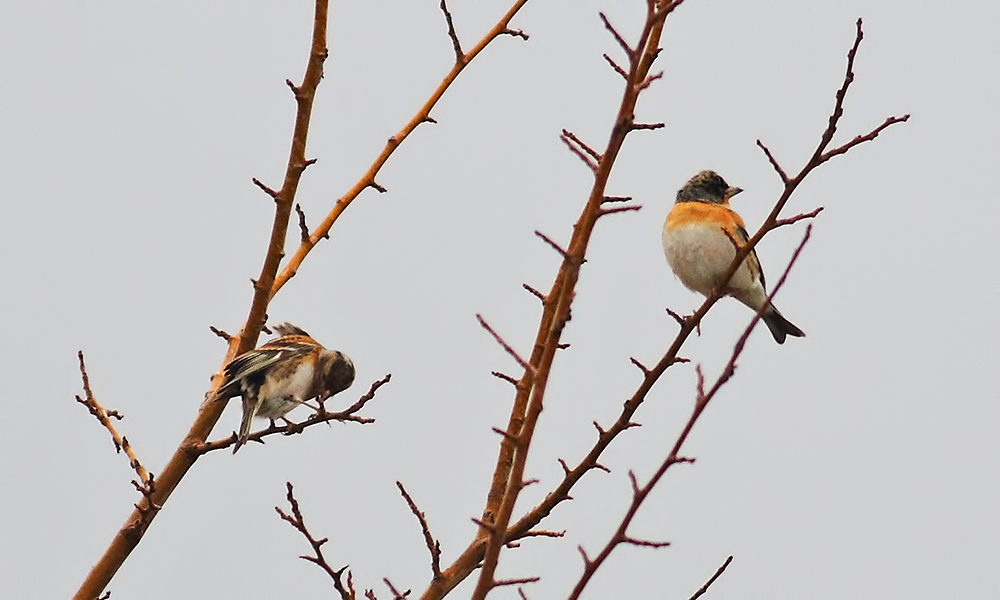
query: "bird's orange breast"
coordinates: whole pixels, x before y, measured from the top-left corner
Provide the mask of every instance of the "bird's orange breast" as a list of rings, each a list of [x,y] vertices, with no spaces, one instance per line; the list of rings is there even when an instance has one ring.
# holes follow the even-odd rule
[[[696,224],[716,224],[727,229],[732,230],[734,223],[745,229],[744,223],[737,213],[726,204],[718,204],[703,202],[692,201],[678,203],[674,205],[667,218],[666,227],[670,228]]]

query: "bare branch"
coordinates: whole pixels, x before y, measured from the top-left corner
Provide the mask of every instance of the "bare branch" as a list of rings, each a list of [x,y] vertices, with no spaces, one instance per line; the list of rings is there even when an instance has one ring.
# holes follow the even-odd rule
[[[501,346],[522,368],[529,372],[533,370],[531,366],[487,323],[481,315],[477,313],[476,317],[480,324]]]
[[[341,577],[348,567],[346,566],[338,570],[332,568],[323,555],[322,546],[328,542],[328,538],[317,539],[313,537],[306,526],[297,501],[294,495],[293,486],[290,482],[286,482],[287,493],[286,498],[290,504],[291,514],[286,513],[279,507],[275,507],[277,514],[305,537],[313,552],[312,556],[303,555],[299,557],[318,566],[332,579],[335,588],[340,595],[342,600],[354,600],[353,592],[344,586]]]
[[[493,376],[512,384],[516,387],[518,384],[518,380],[513,377],[498,371],[492,371],[491,373]]]
[[[441,0],[440,8],[444,14],[448,27],[448,34],[452,42],[456,59],[456,65],[460,65],[464,63],[466,59],[456,32],[451,14],[446,4],[446,0]]]
[[[579,146],[572,141],[572,139],[564,133],[559,136],[566,146],[583,162],[592,172],[596,173],[598,168],[597,163],[585,153],[586,146]]]
[[[535,235],[544,241],[558,253],[565,258],[568,257],[567,251],[549,237],[537,230],[536,229]]]
[[[623,79],[628,80],[628,73],[623,69],[607,54],[603,54],[604,58],[608,63]]]
[[[575,134],[566,129],[562,129],[561,133],[564,137],[569,139],[596,161],[601,161],[601,155],[596,151],[577,137]]]
[[[411,497],[407,492],[401,482],[397,481],[396,484],[402,495],[406,501],[411,511],[418,520],[421,527],[425,542],[431,557],[432,574],[434,579],[439,579],[441,576],[440,561],[441,550],[439,542],[434,540],[424,513],[420,511]]]
[[[641,210],[642,206],[640,205],[634,205],[632,206],[627,206],[615,207],[606,209],[602,209],[598,212],[598,216],[601,217],[613,214],[621,213],[626,212],[635,212]]]
[[[767,146],[766,146],[758,139],[756,142],[757,146],[764,152],[768,160],[773,168],[779,176],[781,180],[784,184],[787,184],[789,180],[787,175],[771,152]]]
[[[209,326],[212,333],[228,342],[232,342],[232,336],[226,332],[217,328],[213,326]]]
[[[300,232],[300,238],[303,243],[309,242],[310,234],[309,229],[306,223],[306,216],[300,204],[296,203],[294,207],[296,213],[297,213]]]
[[[777,220],[774,225],[775,228],[783,226],[790,225],[802,220],[807,219],[815,218],[818,214],[824,210],[824,207],[819,207],[807,213],[802,213],[791,217]]]
[[[524,289],[533,295],[537,298],[543,303],[545,302],[546,296],[538,290],[527,284],[522,284],[523,289]]]
[[[540,581],[540,577],[530,577],[526,578],[522,578],[498,580],[494,581],[493,587],[500,587],[517,585],[521,585]]]
[[[621,47],[629,58],[630,62],[635,62],[637,51],[629,46],[627,43],[610,22],[604,13],[600,11],[599,16],[605,27],[612,35],[616,41]]]
[[[110,434],[117,453],[124,451],[131,467],[140,479],[136,489],[147,496],[152,484],[152,476],[143,466],[136,455],[127,439],[119,433],[112,422],[111,417],[120,420],[124,417],[113,410],[108,410],[99,404],[91,388],[88,374],[86,368],[83,352],[79,350],[78,355],[79,366],[85,397],[81,398],[78,394],[75,398],[77,402],[84,405],[88,410]]]
[[[279,192],[269,187],[256,178],[252,178],[252,182],[259,188],[267,194],[273,199],[277,201],[279,196]]]
[[[911,117],[908,113],[904,115],[888,117],[884,122],[877,127],[866,134],[857,136],[850,141],[838,147],[823,153],[821,157],[821,163],[826,161],[835,156],[844,154],[852,148],[862,143],[874,140],[884,130],[893,124],[905,122]]]
[[[726,570],[733,560],[733,556],[731,554],[722,565],[717,570],[711,578],[688,599],[691,600],[696,600],[707,592],[709,588]]]

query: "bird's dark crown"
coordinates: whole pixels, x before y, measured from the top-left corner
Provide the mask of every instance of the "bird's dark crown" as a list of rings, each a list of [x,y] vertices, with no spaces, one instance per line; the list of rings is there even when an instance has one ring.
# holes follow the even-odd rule
[[[677,192],[676,201],[681,202],[693,201],[717,203],[723,203],[727,198],[727,193],[731,188],[723,178],[715,172],[710,170],[704,170],[694,176]]]

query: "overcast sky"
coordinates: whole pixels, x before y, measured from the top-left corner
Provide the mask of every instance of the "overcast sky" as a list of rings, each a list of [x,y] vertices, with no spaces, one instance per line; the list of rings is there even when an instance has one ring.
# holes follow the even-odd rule
[[[997,166],[1000,162],[998,6],[988,3],[837,2],[689,0],[669,18],[658,66],[665,75],[641,97],[636,118],[667,127],[629,136],[607,192],[633,196],[644,209],[599,222],[564,339],[573,345],[558,357],[526,476],[540,479],[517,504],[520,515],[560,480],[559,457],[575,464],[594,440],[593,420],[609,424],[641,379],[629,356],[651,364],[662,355],[677,328],[663,308],[690,313],[701,301],[671,276],[660,247],[660,228],[677,189],[698,170],[712,168],[746,191],[733,202],[753,231],[780,194],[780,183],[754,142],[763,139],[788,170],[797,170],[813,150],[827,121],[860,15],[866,32],[838,142],[906,112],[913,118],[816,171],[789,202],[787,215],[823,206],[810,243],[775,304],[808,335],[778,347],[762,327],[753,334],[735,378],[713,402],[686,448],[698,463],[671,471],[640,513],[632,534],[673,543],[667,550],[619,548],[584,596],[686,599],[732,553],[735,562],[707,596],[714,599],[1000,598],[1000,393],[997,389]],[[81,392],[75,352],[84,350],[97,398],[127,416],[120,426],[150,471],[159,472],[186,433],[227,347],[208,327],[239,331],[263,257],[274,205],[250,180],[281,186],[295,105],[283,81],[303,76],[312,18],[311,2],[176,2],[8,2],[0,6],[0,305],[6,323],[0,361],[8,419],[0,444],[0,582],[10,598],[61,598],[73,593],[138,500],[125,457],[115,455],[108,435],[72,397]],[[559,258],[533,235],[536,228],[565,243],[591,184],[590,173],[557,139],[563,127],[603,147],[620,98],[621,81],[600,55],[622,56],[596,15],[603,10],[630,40],[638,35],[644,1],[531,0],[512,23],[531,39],[501,38],[476,59],[433,112],[438,124],[421,126],[378,176],[388,193],[364,192],[270,307],[272,322],[291,321],[355,360],[358,382],[334,402],[347,405],[388,372],[394,376],[365,411],[375,425],[339,424],[204,457],[187,476],[111,586],[114,598],[326,598],[334,593],[323,572],[299,559],[307,543],[273,513],[292,480],[309,524],[335,567],[351,564],[356,585],[389,597],[381,579],[421,592],[431,573],[420,530],[393,483],[402,480],[429,520],[448,563],[470,542],[485,496],[512,390],[489,373],[517,368],[475,320],[479,312],[522,353],[529,353],[540,309],[521,283],[548,290]],[[308,152],[319,161],[305,173],[298,197],[313,224],[359,178],[385,142],[418,109],[454,60],[437,0],[332,3],[327,71],[316,102]],[[644,481],[667,452],[694,400],[694,366],[680,364],[665,374],[635,418],[644,425],[621,436],[602,461],[612,473],[591,473],[544,524],[566,538],[530,541],[504,555],[499,577],[543,577],[524,590],[532,599],[565,597],[582,570],[577,544],[594,553],[608,540],[629,500],[629,468]],[[715,376],[752,313],[727,299],[715,308],[683,353]],[[508,9],[508,0],[451,0],[456,28],[468,48]],[[757,249],[774,282],[804,231],[798,226],[775,231]],[[239,403],[231,404],[213,434],[223,438],[239,424]],[[509,588],[490,597],[516,598]]]

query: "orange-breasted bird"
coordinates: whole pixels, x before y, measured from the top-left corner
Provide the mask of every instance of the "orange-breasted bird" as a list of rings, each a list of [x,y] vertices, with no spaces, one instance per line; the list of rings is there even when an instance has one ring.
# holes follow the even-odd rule
[[[729,205],[729,200],[743,189],[728,185],[724,179],[713,171],[705,170],[692,177],[677,193],[676,202],[668,215],[663,229],[662,242],[666,258],[674,273],[687,288],[707,296],[716,288],[735,257],[736,249],[732,239],[745,244],[749,239],[743,220]],[[764,276],[755,251],[751,251],[729,281],[724,292],[754,310],[758,310],[768,301]],[[804,332],[790,322],[772,305],[768,304],[761,317],[777,343],[783,344],[787,336],[804,337]]]
[[[211,399],[223,401],[238,396],[242,398],[242,420],[234,453],[246,442],[250,434],[251,421],[255,417],[271,419],[281,418],[304,401],[314,398],[326,399],[350,387],[355,377],[355,369],[351,360],[343,353],[326,349],[299,327],[287,323],[273,327],[280,336],[255,349],[239,355],[225,366],[222,383]]]

